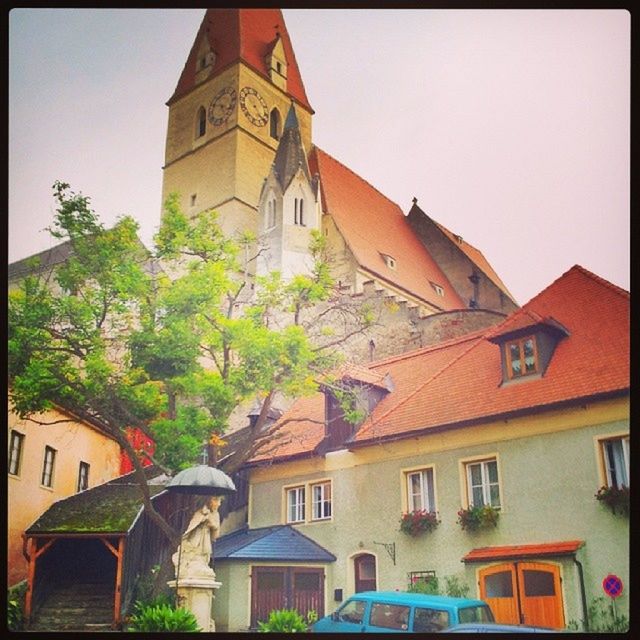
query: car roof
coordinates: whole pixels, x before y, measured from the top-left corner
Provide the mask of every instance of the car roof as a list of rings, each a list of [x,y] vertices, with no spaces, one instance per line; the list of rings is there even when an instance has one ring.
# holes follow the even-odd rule
[[[369,591],[367,592],[360,592],[352,595],[349,599],[357,599],[369,601],[377,601],[392,604],[398,604],[420,606],[437,606],[451,608],[456,608],[482,605],[487,606],[484,601],[476,599],[463,598],[397,591]]]
[[[508,632],[515,633],[530,632],[551,633],[561,631],[543,627],[539,627],[524,625],[516,625],[496,623],[461,623],[443,630],[445,632],[476,632],[480,631],[495,632]]]

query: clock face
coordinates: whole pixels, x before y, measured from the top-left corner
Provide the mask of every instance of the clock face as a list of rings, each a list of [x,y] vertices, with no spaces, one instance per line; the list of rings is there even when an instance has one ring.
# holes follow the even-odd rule
[[[220,125],[226,121],[233,111],[236,103],[236,93],[234,89],[229,87],[223,89],[214,97],[209,106],[208,113],[208,120],[215,126]]]
[[[254,88],[250,87],[244,87],[240,92],[240,105],[245,115],[250,122],[257,126],[264,126],[268,120],[268,110],[266,102]]]

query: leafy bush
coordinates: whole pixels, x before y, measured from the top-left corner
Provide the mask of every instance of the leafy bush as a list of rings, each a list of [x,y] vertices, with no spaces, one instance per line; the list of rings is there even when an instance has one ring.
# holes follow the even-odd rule
[[[259,631],[263,632],[289,633],[302,632],[306,632],[311,624],[317,620],[317,616],[316,612],[312,611],[307,614],[306,621],[303,616],[294,609],[283,609],[281,610],[274,610],[270,612],[267,622],[258,621]]]
[[[128,631],[143,632],[191,632],[202,631],[193,613],[187,609],[181,608],[176,608],[169,604],[163,603],[147,605],[136,602],[135,609],[136,612],[129,618],[128,627]]]
[[[470,588],[468,584],[463,584],[457,576],[444,576],[445,584],[445,595],[453,597],[458,597],[467,598]]]
[[[409,585],[407,591],[414,593],[421,593],[431,595],[445,595],[453,597],[467,597],[470,588],[467,584],[463,584],[457,576],[444,576],[445,587],[443,591],[436,576],[430,576],[426,578],[419,578]]]
[[[418,510],[402,514],[400,521],[400,531],[409,535],[414,536],[427,531],[432,531],[439,523],[436,513],[423,510]]]
[[[616,613],[612,602],[608,602],[608,598],[601,596],[593,599],[588,608],[589,630],[590,633],[620,633],[629,631],[629,621],[627,617]],[[574,631],[581,631],[582,621],[570,620],[567,625],[567,629]]]
[[[416,579],[408,586],[408,591],[412,593],[419,593],[431,595],[440,595],[440,592],[438,580],[434,575],[429,577]]]
[[[26,582],[23,582],[18,585],[9,589],[7,593],[7,625],[10,631],[19,631],[23,629],[24,623],[24,596],[26,589]]]

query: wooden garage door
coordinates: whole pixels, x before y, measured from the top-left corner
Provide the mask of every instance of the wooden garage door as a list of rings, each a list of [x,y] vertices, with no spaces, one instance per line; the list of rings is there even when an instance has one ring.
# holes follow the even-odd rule
[[[541,626],[561,629],[565,627],[559,567],[550,564],[531,562],[512,562],[490,567],[480,571],[480,596],[490,605],[497,622]]]
[[[271,566],[273,567],[252,567],[251,617],[251,628],[257,628],[258,621],[266,621],[271,611],[278,609],[295,609],[305,617],[309,611],[315,611],[319,617],[324,616],[324,569],[299,567]]]

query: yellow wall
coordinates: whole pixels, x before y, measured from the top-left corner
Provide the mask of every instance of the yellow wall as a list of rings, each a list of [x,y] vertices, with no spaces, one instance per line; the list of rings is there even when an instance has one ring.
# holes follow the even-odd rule
[[[80,461],[89,463],[89,488],[119,476],[120,460],[120,448],[117,443],[97,430],[54,409],[36,417],[39,421],[48,422],[69,420],[60,424],[42,425],[26,420],[21,420],[10,411],[8,418],[9,423],[8,438],[14,429],[24,435],[23,447],[20,468],[17,475],[8,474],[8,584],[12,585],[26,577],[27,564],[22,552],[22,534],[52,503],[76,493]],[[44,487],[41,483],[45,446],[49,446],[56,450],[52,488]]]

